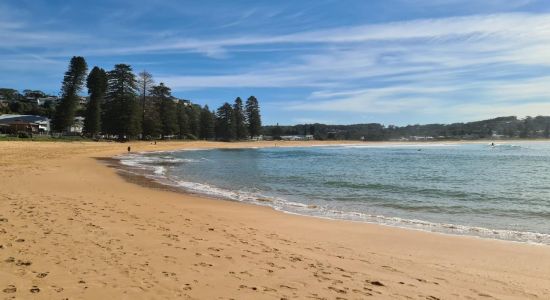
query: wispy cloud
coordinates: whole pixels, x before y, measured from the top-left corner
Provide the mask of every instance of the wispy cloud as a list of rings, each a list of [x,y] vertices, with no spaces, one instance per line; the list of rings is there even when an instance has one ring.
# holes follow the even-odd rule
[[[421,39],[433,43],[438,41],[443,42],[455,39],[464,39],[471,42],[492,39],[510,40],[514,38],[517,42],[539,40],[548,41],[550,36],[550,14],[539,14],[511,13],[509,14],[481,15],[417,20],[355,26],[271,36],[260,36],[250,35],[227,38],[215,38],[205,39],[187,38],[183,39],[175,38],[149,45],[143,46],[114,47],[107,49],[98,49],[93,54],[102,55],[147,53],[160,52],[191,51],[208,53],[209,49],[222,49],[243,46],[278,44],[314,43],[323,44],[353,44],[377,41],[392,41]]]
[[[304,6],[242,3],[238,9],[222,15],[223,8],[197,4],[188,8],[177,1],[160,2],[159,11],[128,0],[132,8],[128,14],[123,10],[101,10],[96,33],[88,27],[56,27],[59,23],[37,26],[23,9],[18,9],[16,19],[1,11],[9,7],[0,3],[0,51],[4,56],[0,61],[0,70],[15,70],[17,65],[60,68],[58,63],[73,55],[84,55],[102,63],[118,60],[156,68],[157,82],[164,82],[177,92],[241,89],[264,89],[268,90],[301,89],[301,100],[295,95],[283,96],[276,92],[269,92],[265,97],[281,101],[283,113],[328,112],[386,115],[412,113],[421,118],[446,115],[448,119],[468,118],[472,116],[493,116],[514,111],[518,114],[536,114],[547,107],[540,100],[550,93],[550,20],[549,13],[509,12],[536,4],[535,0],[489,0],[469,2],[468,10],[475,13],[461,16],[422,16],[415,19],[385,21],[380,18],[365,24],[362,18],[332,27],[318,21],[307,26],[276,28],[283,21],[311,17]],[[395,0],[393,6],[405,5],[426,11],[463,7],[466,2],[459,0],[423,0],[414,2]],[[323,1],[321,5],[333,4],[335,10],[343,7],[336,1]],[[145,20],[158,17],[155,26],[147,26]],[[316,119],[309,116],[292,119]],[[191,72],[186,64],[195,66]],[[140,63],[149,60],[160,63]],[[71,6],[66,6],[67,12],[71,12]],[[165,23],[179,26],[161,26]]]

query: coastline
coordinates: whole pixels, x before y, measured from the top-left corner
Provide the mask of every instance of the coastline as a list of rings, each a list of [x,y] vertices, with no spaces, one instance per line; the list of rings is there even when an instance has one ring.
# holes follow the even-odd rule
[[[108,165],[118,170],[118,174],[130,182],[148,187],[152,187],[179,193],[226,201],[233,201],[245,204],[268,207],[279,212],[316,218],[366,223],[426,232],[459,236],[466,236],[487,239],[550,246],[550,235],[536,232],[520,231],[471,226],[448,223],[436,223],[420,219],[407,219],[382,215],[372,215],[356,211],[332,210],[320,211],[317,206],[287,201],[281,198],[269,198],[265,196],[242,194],[238,191],[223,189],[203,183],[175,181],[171,178],[166,176],[166,168],[165,163],[174,164],[174,159],[163,160],[159,158],[152,158],[146,154],[167,154],[179,152],[213,150],[213,148],[205,149],[189,149],[169,151],[157,151],[118,155],[108,160]],[[369,147],[373,148],[380,147],[388,147],[386,142],[374,145],[347,144],[331,145],[311,145],[311,147]],[[416,143],[405,145],[413,147],[422,146]],[[432,146],[448,146],[448,144],[435,144]],[[403,144],[393,144],[388,145],[403,147]],[[259,147],[248,147],[248,149],[256,149]]]
[[[93,299],[98,297],[159,298],[184,297],[198,299],[221,297],[272,299],[303,297],[361,299],[370,295],[380,298],[430,297],[435,298],[481,297],[490,296],[504,299],[550,297],[550,254],[547,247],[462,236],[444,235],[365,223],[314,218],[281,213],[269,208],[234,202],[214,200],[192,194],[187,195],[130,184],[117,175],[115,170],[98,163],[95,158],[113,156],[124,152],[127,144],[101,143],[51,143],[1,142],[0,153],[0,199],[0,230],[6,231],[0,235],[0,290],[16,287],[14,294],[3,291],[3,296],[30,297],[34,286],[40,289],[37,296],[44,297]],[[155,146],[145,143],[131,143],[133,151],[172,150],[181,147],[264,147],[274,143],[165,142]],[[281,142],[286,146],[315,144],[302,142]]]

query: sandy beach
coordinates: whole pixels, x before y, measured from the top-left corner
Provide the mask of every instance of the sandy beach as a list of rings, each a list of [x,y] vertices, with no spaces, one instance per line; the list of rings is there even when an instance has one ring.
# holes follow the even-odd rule
[[[129,144],[134,152],[190,148],[274,146],[274,142],[236,143],[194,142],[131,143],[127,144],[109,143],[0,142],[0,298],[5,299],[174,299],[380,299],[550,299],[550,247],[469,237],[438,234],[355,222],[330,220],[286,214],[268,208],[208,198],[139,185],[128,181],[100,160],[125,152]],[[278,146],[311,145],[315,142],[279,142]]]

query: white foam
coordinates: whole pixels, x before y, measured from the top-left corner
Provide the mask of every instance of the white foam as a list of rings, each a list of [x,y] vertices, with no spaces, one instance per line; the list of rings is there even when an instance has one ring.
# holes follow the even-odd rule
[[[395,227],[450,234],[475,236],[479,237],[529,243],[550,245],[550,235],[539,233],[508,230],[497,230],[480,227],[430,222],[421,220],[382,216],[350,211],[350,212],[328,209],[326,207],[289,201],[281,198],[268,197],[256,194],[239,191],[232,191],[216,187],[206,184],[182,181],[178,181],[176,185],[190,191],[210,196],[271,207],[277,210],[295,214],[334,219],[357,221],[378,224]]]
[[[290,201],[282,198],[265,196],[257,193],[230,190],[203,183],[174,180],[167,177],[167,169],[163,166],[155,165],[155,163],[170,162],[184,163],[189,162],[196,162],[200,160],[183,159],[166,156],[159,157],[135,154],[129,154],[120,158],[121,164],[134,168],[150,171],[146,176],[160,183],[181,188],[187,191],[203,194],[209,196],[270,207],[282,212],[326,218],[365,222],[424,231],[473,236],[503,240],[550,245],[550,234],[546,234],[531,232],[525,232],[509,230],[490,229],[481,227],[429,222],[427,221],[383,216],[351,211],[347,212],[328,208],[323,206]],[[418,145],[407,145],[411,147],[418,147]]]

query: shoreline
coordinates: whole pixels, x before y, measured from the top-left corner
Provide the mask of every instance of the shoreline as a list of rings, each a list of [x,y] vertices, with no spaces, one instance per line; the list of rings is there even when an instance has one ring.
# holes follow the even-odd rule
[[[267,207],[277,212],[300,216],[359,223],[364,223],[424,232],[454,236],[460,236],[541,246],[550,246],[550,235],[544,233],[493,228],[447,223],[436,223],[429,221],[417,219],[407,219],[382,215],[373,215],[352,211],[327,211],[332,215],[321,215],[314,212],[300,212],[282,208],[279,209],[270,204],[274,200],[261,198],[247,201],[238,200],[226,195],[219,195],[198,189],[194,190],[188,187],[179,186],[169,178],[163,175],[156,174],[156,171],[151,170],[140,164],[130,165],[122,162],[128,157],[128,153],[109,158],[116,163],[111,166],[120,171],[117,173],[128,181],[139,185],[161,189],[185,195],[195,196],[217,200],[230,201],[254,206]],[[182,149],[140,152],[131,155],[142,155],[160,153],[213,150],[218,148],[205,148],[201,149]],[[286,148],[297,147],[320,147],[365,146],[360,144],[330,144],[328,145],[290,145]],[[305,208],[316,209],[318,206],[299,203]],[[367,147],[383,147],[388,145],[384,143],[376,145],[367,145]],[[199,183],[210,188],[218,189],[220,188],[204,183]],[[240,191],[228,190],[221,191],[239,194]],[[237,149],[256,149],[259,147],[243,147]],[[277,148],[277,146],[268,146],[260,148]],[[418,143],[406,146],[420,146]],[[404,144],[395,144],[390,145],[401,146]],[[193,181],[188,184],[198,184]],[[454,145],[458,143],[448,145]]]
[[[18,142],[0,143],[0,174],[4,179],[0,184],[0,241],[0,292],[14,285],[17,291],[3,296],[31,297],[33,287],[39,287],[39,297],[92,299],[102,297],[205,299],[222,297],[268,299],[317,297],[359,299],[371,296],[379,298],[424,298],[493,297],[505,299],[526,298],[546,298],[550,296],[550,254],[546,247],[452,235],[443,235],[372,224],[313,218],[282,213],[269,208],[228,201],[222,201],[139,186],[126,181],[94,158],[112,156],[125,152],[126,144],[81,143],[68,145]],[[257,143],[235,144],[188,142],[170,143],[156,147],[142,143],[132,144],[134,150],[167,150],[179,147],[234,147],[247,145],[266,146]]]

